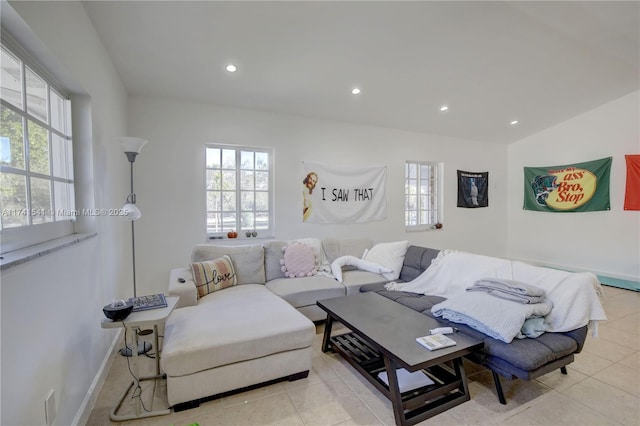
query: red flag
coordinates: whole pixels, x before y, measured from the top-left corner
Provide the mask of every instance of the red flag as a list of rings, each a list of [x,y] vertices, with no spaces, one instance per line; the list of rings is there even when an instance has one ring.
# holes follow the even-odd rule
[[[640,155],[625,155],[627,171],[626,187],[624,207],[624,210],[640,210]]]

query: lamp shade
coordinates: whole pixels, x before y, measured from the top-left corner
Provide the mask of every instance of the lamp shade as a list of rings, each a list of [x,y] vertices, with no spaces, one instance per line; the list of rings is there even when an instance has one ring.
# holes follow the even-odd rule
[[[122,210],[125,214],[124,216],[127,220],[132,221],[134,221],[140,219],[142,215],[141,211],[140,211],[134,203],[126,203],[122,209]]]
[[[132,153],[139,154],[144,145],[149,142],[147,140],[135,137],[120,137],[120,144],[124,152],[127,153],[127,152]]]

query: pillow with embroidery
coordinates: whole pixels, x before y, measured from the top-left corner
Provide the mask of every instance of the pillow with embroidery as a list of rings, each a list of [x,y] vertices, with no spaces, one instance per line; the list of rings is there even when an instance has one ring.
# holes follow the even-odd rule
[[[317,262],[315,254],[312,248],[305,244],[298,242],[294,242],[282,248],[284,255],[280,262],[282,266],[281,269],[287,277],[291,278],[313,276],[318,272]]]
[[[196,285],[198,298],[203,297],[213,292],[237,285],[237,277],[231,259],[227,254],[219,258],[207,261],[192,263],[190,265],[194,281]]]

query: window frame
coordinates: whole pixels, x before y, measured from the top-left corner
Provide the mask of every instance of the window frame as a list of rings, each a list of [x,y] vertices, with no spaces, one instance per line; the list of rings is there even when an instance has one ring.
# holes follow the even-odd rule
[[[443,189],[444,163],[435,161],[420,161],[406,160],[405,165],[405,175],[404,179],[405,189],[404,194],[405,200],[404,217],[405,231],[423,231],[436,229],[435,225],[443,222]],[[421,171],[423,166],[436,169],[430,175],[428,179],[430,183],[429,188],[431,193],[436,192],[430,196],[435,207],[428,209],[423,208],[419,198],[421,186],[420,182],[426,180],[421,175]],[[428,215],[429,219],[429,223],[422,223],[422,219],[423,213],[431,210],[433,214]],[[409,176],[409,171],[411,166],[416,166],[416,178]],[[415,208],[410,208],[411,202],[410,197],[416,195]],[[411,212],[415,213],[415,224],[411,224],[409,218]],[[411,186],[415,187],[416,194],[410,194]],[[415,181],[414,186],[410,181]]]
[[[2,109],[17,115],[21,121],[22,131],[23,168],[7,165],[0,165],[0,173],[24,178],[25,185],[25,208],[21,209],[3,206],[0,230],[2,237],[0,252],[4,254],[30,246],[74,234],[75,230],[75,174],[73,161],[72,108],[71,101],[68,93],[56,84],[44,67],[30,57],[18,43],[5,36],[1,44],[3,50],[20,63],[20,107],[4,98],[0,99]],[[29,129],[33,124],[46,130],[47,140],[48,174],[31,170]],[[44,83],[46,102],[46,122],[32,112],[30,107],[27,78],[29,72]],[[49,208],[37,205],[31,194],[31,179],[43,179],[49,187]],[[5,227],[4,218],[10,215],[22,215],[26,217],[26,223],[21,225]],[[56,123],[52,122],[53,103],[61,100],[62,110],[57,112],[64,116],[62,120],[58,119]],[[63,144],[59,147],[64,153],[62,160],[56,157],[54,139]],[[66,195],[64,199],[58,199],[56,183],[63,184]],[[46,216],[51,215],[50,220],[35,224],[33,219],[42,214]],[[64,175],[58,175],[55,164],[63,164],[66,171]],[[57,203],[66,201],[64,206]]]
[[[275,198],[274,193],[274,152],[273,148],[242,145],[214,143],[207,143],[204,150],[205,156],[205,222],[206,234],[208,239],[215,239],[226,238],[228,232],[233,230],[238,233],[237,238],[272,237],[275,235],[274,226],[274,202]],[[235,152],[235,168],[226,170],[234,170],[235,174],[235,220],[236,228],[226,228],[223,221],[222,229],[215,231],[211,231],[209,227],[209,214],[217,212],[224,213],[222,205],[218,210],[209,210],[209,202],[208,198],[210,192],[218,191],[222,192],[222,189],[209,189],[209,179],[208,175],[210,170],[225,170],[221,162],[221,168],[211,168],[207,163],[207,153],[209,149],[232,150]],[[243,176],[240,172],[242,170],[242,152],[260,153],[266,154],[268,159],[268,168],[266,171],[268,175],[267,196],[268,208],[266,211],[268,215],[267,228],[245,227],[241,227],[242,208],[242,192],[247,192],[242,190],[241,181]],[[257,234],[250,237],[246,237],[246,231],[255,231]],[[266,192],[263,190],[258,190],[254,187],[251,191],[255,194],[257,192]],[[255,220],[256,209],[254,201],[253,215]],[[254,161],[254,169],[244,169],[256,171]]]

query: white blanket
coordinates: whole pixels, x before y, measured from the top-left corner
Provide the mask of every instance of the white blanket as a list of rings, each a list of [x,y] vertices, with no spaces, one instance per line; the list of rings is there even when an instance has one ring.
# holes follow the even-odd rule
[[[553,304],[548,300],[542,303],[528,304],[523,304],[499,298],[483,292],[465,292],[457,295],[433,306],[431,312],[436,316],[458,323],[463,323],[493,338],[509,343],[517,336],[521,335],[520,331],[526,319],[533,317],[544,317],[552,310]]]
[[[593,273],[574,273],[530,265],[522,262],[456,251],[444,250],[433,261],[430,267],[413,281],[406,283],[389,283],[387,289],[435,295],[449,299],[466,293],[465,289],[480,279],[488,277],[510,279],[537,286],[545,291],[546,298],[552,302],[553,308],[545,318],[551,332],[561,332],[570,331],[586,325],[591,321],[607,320],[607,318],[599,298],[601,291],[600,283]]]

